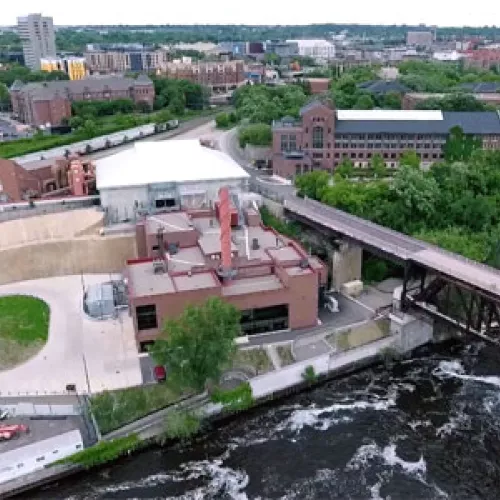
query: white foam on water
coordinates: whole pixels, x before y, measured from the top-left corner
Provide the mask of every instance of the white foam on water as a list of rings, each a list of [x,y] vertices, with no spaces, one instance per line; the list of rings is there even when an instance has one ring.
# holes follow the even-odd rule
[[[335,403],[329,406],[318,408],[312,406],[307,408],[294,410],[289,418],[281,424],[277,425],[277,430],[282,430],[289,429],[296,432],[300,432],[306,426],[315,428],[318,430],[326,430],[334,425],[351,422],[352,418],[346,415],[340,416],[326,416],[333,414],[369,410],[384,411],[395,405],[395,398],[388,398],[390,399],[371,401],[356,401],[348,403]]]
[[[347,470],[357,470],[364,469],[369,463],[372,460],[376,457],[381,457],[381,450],[376,443],[370,443],[372,444],[363,445],[358,448],[355,454],[347,464],[346,467]]]
[[[451,416],[448,422],[436,429],[436,436],[441,437],[448,436],[458,431],[468,427],[470,423],[470,416],[466,415],[466,414],[462,412],[455,416]]]
[[[439,378],[451,377],[463,380],[468,380],[490,385],[500,388],[500,376],[481,376],[467,375],[462,365],[459,361],[441,361],[432,374]]]
[[[386,463],[391,466],[399,466],[405,470],[408,473],[412,475],[416,474],[420,474],[425,475],[426,471],[426,463],[422,455],[421,455],[420,459],[416,462],[405,461],[396,454],[396,447],[395,443],[385,447],[382,452],[382,455]]]
[[[408,426],[413,430],[415,431],[417,428],[422,427],[430,427],[432,426],[432,422],[429,420],[415,420],[417,421],[412,421],[408,422]]]
[[[380,495],[380,490],[382,485],[382,481],[380,481],[375,484],[369,488],[369,489],[371,496],[371,500],[385,500]]]

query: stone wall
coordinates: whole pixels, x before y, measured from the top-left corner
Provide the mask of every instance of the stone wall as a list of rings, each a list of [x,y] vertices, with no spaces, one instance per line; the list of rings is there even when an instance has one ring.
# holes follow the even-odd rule
[[[2,270],[0,274],[0,284],[35,279],[84,273],[114,273],[123,271],[126,260],[136,257],[135,234],[119,235],[102,237],[94,235],[83,237],[40,242],[7,248],[0,250],[0,260],[2,264]]]

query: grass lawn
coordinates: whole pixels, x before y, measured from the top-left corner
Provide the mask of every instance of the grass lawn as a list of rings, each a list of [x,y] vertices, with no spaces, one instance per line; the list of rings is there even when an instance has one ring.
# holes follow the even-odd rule
[[[291,349],[291,345],[279,345],[275,348],[281,360],[282,364],[282,366],[287,366],[296,362],[295,361]]]
[[[259,348],[255,348],[251,349],[238,349],[235,354],[233,360],[233,368],[241,368],[250,367],[254,369],[257,375],[269,372],[274,369],[273,365],[265,349]]]
[[[0,297],[0,370],[10,368],[27,360],[40,350],[47,341],[50,311],[48,305],[42,300],[33,297],[20,295]]]
[[[145,416],[153,412],[161,409],[177,401],[180,397],[179,393],[171,388],[167,383],[161,383],[152,385],[135,387],[113,391],[106,391],[91,397],[91,404],[94,415],[102,434],[108,433],[120,427]]]

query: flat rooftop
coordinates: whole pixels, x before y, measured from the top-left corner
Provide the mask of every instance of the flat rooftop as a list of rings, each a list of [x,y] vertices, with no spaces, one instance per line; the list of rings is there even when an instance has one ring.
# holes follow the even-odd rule
[[[181,272],[186,272],[194,268],[205,266],[205,258],[202,252],[198,246],[180,248],[176,254],[169,256],[168,263],[168,267],[169,271],[174,273]]]
[[[273,275],[268,276],[254,277],[238,279],[233,280],[226,284],[222,287],[222,295],[225,296],[244,295],[244,294],[264,292],[268,291],[279,290],[284,288],[282,283],[277,276]]]
[[[313,272],[310,267],[304,268],[299,267],[301,266],[291,266],[293,267],[289,267],[285,268],[286,273],[290,276],[292,277],[297,276],[302,276],[308,274],[312,274]]]
[[[169,213],[157,214],[153,216],[148,216],[146,224],[147,234],[155,234],[159,229],[163,229],[165,233],[174,232],[194,230],[194,227],[189,216],[186,212],[171,212]]]
[[[145,262],[133,263],[128,266],[130,292],[132,296],[144,296],[174,293],[175,289],[172,278],[166,273],[162,273],[154,274],[153,261],[149,261]]]
[[[172,278],[178,291],[200,290],[205,289],[216,288],[220,286],[219,280],[209,271],[204,271],[206,272],[194,273],[190,276],[186,275],[176,276]]]
[[[204,255],[210,255],[218,253],[222,253],[221,252],[220,229],[219,231],[204,234],[198,239],[198,243]],[[231,241],[231,252],[238,252],[238,247]]]
[[[303,259],[302,255],[291,245],[286,245],[288,246],[283,246],[279,248],[272,248],[268,249],[269,254],[278,262],[285,262],[283,263],[290,262],[299,261]]]

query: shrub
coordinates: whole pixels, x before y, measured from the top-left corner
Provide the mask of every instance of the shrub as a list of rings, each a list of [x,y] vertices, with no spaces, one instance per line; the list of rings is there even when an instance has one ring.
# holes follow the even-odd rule
[[[62,460],[56,463],[69,463],[79,465],[88,468],[103,464],[116,459],[132,451],[138,447],[140,443],[138,436],[135,433],[127,436],[108,441],[102,441],[92,447],[85,449]]]
[[[174,410],[168,412],[165,422],[165,430],[163,439],[179,439],[184,440],[189,438],[198,433],[201,425],[200,419],[197,415],[190,411],[173,409]]]
[[[302,376],[303,380],[309,383],[313,383],[317,381],[317,373],[316,375],[313,365],[308,365],[310,366],[307,366],[302,374]]]
[[[248,382],[244,382],[234,389],[228,390],[215,389],[211,396],[212,403],[221,403],[226,410],[233,411],[244,410],[250,408],[254,403],[251,386]]]
[[[240,129],[239,134],[239,141],[240,147],[244,148],[248,144],[258,146],[270,146],[272,143],[272,130],[270,125],[263,123],[258,123],[254,124],[251,124]]]

